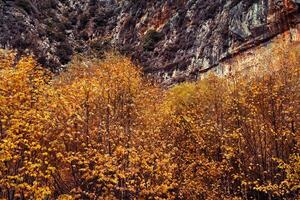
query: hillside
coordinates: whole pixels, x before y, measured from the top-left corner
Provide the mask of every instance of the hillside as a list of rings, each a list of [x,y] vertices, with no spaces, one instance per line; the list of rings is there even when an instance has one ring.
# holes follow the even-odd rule
[[[141,1],[121,1],[109,0],[105,1],[89,0],[74,1],[70,0],[47,0],[43,1],[27,0],[0,0],[0,47],[17,49],[20,53],[24,52],[31,53],[37,56],[40,63],[57,72],[70,61],[73,54],[78,53],[85,53],[96,50],[102,52],[111,49],[115,49],[126,55],[130,56],[134,61],[142,66],[144,72],[153,76],[167,84],[179,82],[186,80],[196,79],[202,72],[217,66],[224,61],[244,50],[267,41],[278,34],[290,29],[296,30],[292,34],[299,34],[299,16],[298,1],[288,0],[257,0],[253,1],[245,0],[221,0],[213,1],[199,0]]]
[[[0,200],[300,200],[300,0],[0,0]]]

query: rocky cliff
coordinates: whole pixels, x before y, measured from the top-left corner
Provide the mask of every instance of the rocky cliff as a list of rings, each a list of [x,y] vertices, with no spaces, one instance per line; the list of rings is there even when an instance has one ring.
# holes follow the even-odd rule
[[[197,78],[200,74],[205,72],[240,52],[264,42],[289,29],[299,30],[299,0],[215,0],[211,1],[203,0],[167,0],[163,1],[151,0],[125,0],[121,1],[109,0],[17,0],[13,1],[5,0],[0,0],[0,43],[2,48],[15,48],[21,53],[34,53],[38,58],[39,62],[55,71],[59,70],[70,61],[71,57],[75,52],[102,51],[110,49],[115,49],[131,57],[142,66],[145,73],[154,75],[167,84]]]

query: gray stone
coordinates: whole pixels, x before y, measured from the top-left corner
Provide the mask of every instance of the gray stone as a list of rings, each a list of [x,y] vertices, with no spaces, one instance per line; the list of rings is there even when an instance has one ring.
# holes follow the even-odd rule
[[[146,73],[161,79],[166,85],[190,79],[195,79],[223,61],[246,49],[265,41],[286,30],[291,25],[286,21],[299,23],[299,14],[295,4],[299,4],[299,0],[294,0],[290,4],[296,9],[288,10],[284,6],[278,10],[276,0],[198,0],[180,1],[170,0],[166,1],[148,0],[131,1],[127,0],[120,1],[112,0],[47,0],[43,1],[29,0],[7,1],[1,0],[0,5],[0,46],[18,49],[19,53],[30,52],[35,54],[40,62],[54,71],[58,71],[69,62],[74,52],[85,52],[94,49],[105,51],[109,48],[118,49],[121,53],[131,56],[133,60],[141,65]],[[160,34],[160,38],[151,43],[151,48],[144,48],[145,34],[150,30],[155,30]],[[278,12],[278,17],[270,21],[268,19],[274,12]],[[28,2],[28,7],[16,2]]]

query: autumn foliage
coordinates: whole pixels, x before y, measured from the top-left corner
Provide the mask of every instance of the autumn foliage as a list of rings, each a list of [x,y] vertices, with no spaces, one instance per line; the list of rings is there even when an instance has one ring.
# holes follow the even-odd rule
[[[195,83],[184,83],[166,90],[145,80],[138,69],[128,59],[121,56],[108,54],[105,60],[87,59],[79,56],[74,58],[67,70],[59,75],[53,75],[44,69],[31,57],[24,57],[17,62],[13,52],[0,51],[0,198],[10,200],[21,199],[154,199],[299,199],[300,181],[300,58],[297,50],[277,49],[282,59],[264,63],[264,72],[259,74],[251,73],[237,73],[222,78],[212,74]]]

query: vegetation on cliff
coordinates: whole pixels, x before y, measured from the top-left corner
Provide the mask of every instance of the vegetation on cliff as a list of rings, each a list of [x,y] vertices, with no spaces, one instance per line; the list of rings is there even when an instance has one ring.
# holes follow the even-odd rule
[[[236,74],[222,78],[212,74],[194,83],[184,83],[166,90],[146,80],[142,77],[139,69],[126,58],[116,55],[107,55],[105,60],[86,59],[79,56],[73,59],[68,70],[57,76],[40,67],[32,57],[24,57],[17,62],[12,52],[1,51],[0,58],[0,198],[12,200],[17,199],[202,199],[294,199],[299,198],[300,173],[300,64],[299,52],[295,49],[286,49],[278,47],[272,62],[261,63],[265,70],[257,75],[250,73]]]

